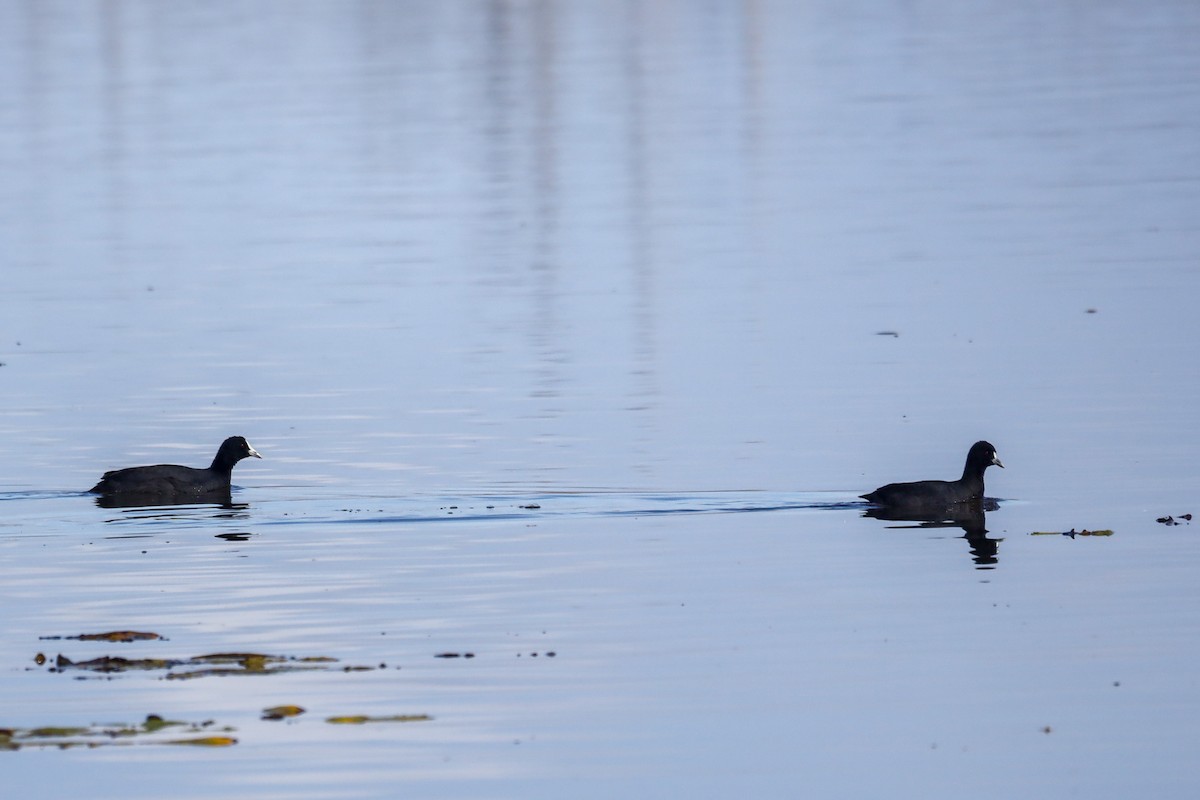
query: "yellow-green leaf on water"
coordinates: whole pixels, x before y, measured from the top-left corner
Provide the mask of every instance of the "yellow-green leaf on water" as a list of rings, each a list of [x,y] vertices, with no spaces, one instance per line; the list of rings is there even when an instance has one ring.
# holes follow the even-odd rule
[[[91,733],[91,729],[80,727],[43,727],[29,730],[24,732],[24,736],[32,738],[55,738],[87,735]]]
[[[163,744],[176,745],[214,747],[222,747],[235,745],[239,742],[236,738],[225,736],[209,736],[190,739],[180,739],[163,742]]]
[[[277,720],[296,716],[305,713],[305,709],[301,707],[293,705],[284,705],[263,709],[262,714],[262,719],[267,720]]]
[[[380,716],[358,715],[335,716],[327,718],[326,722],[332,724],[363,724],[377,722],[405,722],[432,721],[432,717],[425,714],[417,714],[413,715],[398,715]]]
[[[186,723],[179,721],[169,721],[156,714],[148,714],[142,726],[143,731],[152,733],[168,727],[185,725]]]

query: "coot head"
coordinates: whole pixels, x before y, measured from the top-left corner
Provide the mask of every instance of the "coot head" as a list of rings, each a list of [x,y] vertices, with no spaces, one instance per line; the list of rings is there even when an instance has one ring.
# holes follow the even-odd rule
[[[979,475],[989,466],[993,465],[1004,468],[993,445],[986,441],[977,441],[970,449],[967,458],[968,471],[973,473],[977,470]]]
[[[212,468],[231,468],[242,459],[249,457],[261,458],[260,454],[252,448],[243,436],[231,436],[221,444],[213,462]]]

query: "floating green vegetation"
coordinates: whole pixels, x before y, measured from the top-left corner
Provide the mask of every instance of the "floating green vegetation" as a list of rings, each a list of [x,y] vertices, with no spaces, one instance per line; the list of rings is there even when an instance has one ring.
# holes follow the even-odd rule
[[[325,665],[336,663],[336,659],[325,657],[298,657],[278,656],[254,653],[217,653],[193,657],[184,666],[186,670],[167,674],[167,679],[189,679],[201,677],[239,675],[245,674],[264,675],[288,672],[323,669]]]
[[[1035,536],[1066,536],[1072,538],[1078,537],[1097,536],[1106,537],[1114,535],[1114,531],[1110,529],[1100,530],[1088,530],[1086,529],[1077,531],[1073,527],[1071,530],[1063,532],[1054,531],[1050,532],[1039,531],[1031,532],[1030,535]]]
[[[142,723],[93,724],[86,726],[49,726],[33,728],[0,728],[0,750],[15,750],[35,748],[50,748],[65,749],[83,747],[88,748],[122,745],[179,745],[213,747],[232,746],[238,740],[228,735],[234,728],[216,728],[212,721],[197,723],[167,720],[151,713]]]
[[[182,662],[165,659],[132,659],[121,657],[105,656],[79,662],[75,662],[61,654],[56,657],[52,671],[64,671],[71,668],[103,673],[122,672],[138,670],[147,670],[168,669]]]
[[[432,721],[432,717],[425,714],[403,714],[401,715],[375,716],[365,715],[349,715],[328,717],[325,721],[330,724],[355,725],[386,722],[413,722]]]
[[[335,658],[323,656],[294,657],[254,653],[230,653],[207,654],[181,659],[156,658],[138,659],[104,656],[84,661],[74,661],[61,654],[56,657],[50,670],[62,673],[79,671],[103,674],[122,673],[136,671],[166,671],[165,680],[180,680],[219,676],[252,675],[268,675],[299,671],[327,670],[339,662]],[[48,660],[40,652],[34,659],[39,666]],[[373,670],[377,667],[346,667],[342,670]]]

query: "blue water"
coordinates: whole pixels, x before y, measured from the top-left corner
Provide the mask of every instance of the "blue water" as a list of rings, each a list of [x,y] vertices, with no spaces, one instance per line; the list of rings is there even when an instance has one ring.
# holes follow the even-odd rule
[[[10,793],[277,797],[846,796],[1193,796],[1200,780],[1189,749],[1197,734],[1198,522],[1168,527],[1156,518],[1200,511],[1195,417],[1200,177],[1200,13],[1188,3],[1014,4],[289,3],[209,4],[5,2],[0,11],[0,601],[0,729],[140,723],[149,713],[217,728],[238,742],[226,748],[174,748],[153,735],[95,748],[23,748],[3,755]],[[234,505],[104,509],[83,493],[107,468],[167,462],[203,465],[230,434],[244,434],[263,456],[234,470]],[[986,531],[867,518],[856,496],[888,481],[957,477],[968,446],[989,439],[1008,468],[989,470]],[[220,651],[336,659],[328,669],[176,680],[165,669],[107,674],[51,670],[55,656],[184,659]],[[128,629],[167,638],[126,644],[46,638]],[[327,716],[425,714],[429,721],[333,726]],[[262,721],[261,709],[289,703],[307,710],[290,721]]]

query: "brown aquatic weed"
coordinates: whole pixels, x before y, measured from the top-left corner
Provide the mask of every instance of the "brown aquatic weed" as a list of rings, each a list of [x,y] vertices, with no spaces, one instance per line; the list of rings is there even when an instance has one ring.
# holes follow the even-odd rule
[[[86,726],[47,726],[31,728],[0,729],[0,749],[15,750],[34,748],[47,748],[66,749],[78,747],[94,748],[104,746],[148,744],[168,745],[227,746],[238,743],[236,739],[228,735],[233,729],[228,727],[213,733],[211,721],[198,723],[169,720],[150,713],[142,723],[91,724]],[[176,738],[158,738],[159,733],[167,733]]]
[[[136,671],[167,670],[165,678],[169,680],[193,679],[203,677],[245,675],[266,675],[297,671],[325,670],[338,663],[336,659],[324,656],[296,657],[253,653],[229,653],[208,654],[180,659],[155,658],[139,659],[105,656],[83,661],[75,661],[61,654],[56,657],[50,671],[64,672],[74,670],[106,674]],[[39,653],[35,663],[45,663],[45,656]],[[369,666],[355,669],[374,669]]]
[[[263,709],[261,718],[264,720],[277,720],[299,716],[305,712],[304,708],[294,705],[283,705]]]

